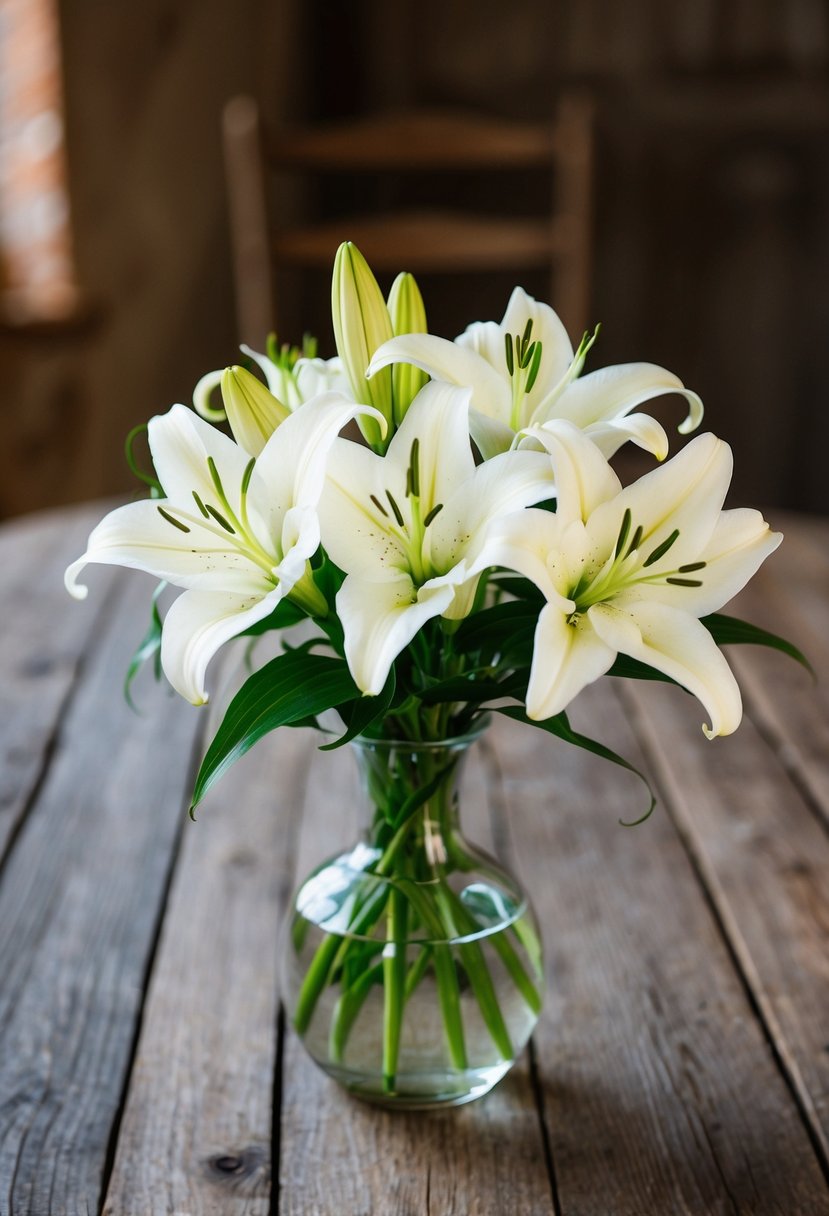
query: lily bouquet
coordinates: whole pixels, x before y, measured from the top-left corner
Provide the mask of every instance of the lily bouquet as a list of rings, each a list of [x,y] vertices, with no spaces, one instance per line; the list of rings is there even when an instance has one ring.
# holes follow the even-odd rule
[[[458,757],[491,714],[505,715],[630,768],[625,759],[571,728],[565,711],[582,688],[605,674],[673,681],[700,699],[709,738],[734,732],[741,719],[740,691],[719,645],[752,640],[796,653],[787,643],[719,612],[782,540],[754,509],[723,510],[732,470],[731,449],[710,433],[694,438],[673,458],[624,487],[608,461],[629,440],[664,462],[669,442],[660,422],[635,408],[662,394],[682,394],[689,407],[681,432],[698,428],[703,404],[674,374],[647,362],[583,371],[597,335],[584,336],[575,351],[556,313],[516,288],[501,322],[474,323],[454,342],[428,334],[422,297],[411,274],[398,275],[387,301],[357,248],[344,243],[334,265],[332,300],[337,359],[321,360],[309,340],[301,350],[271,344],[266,355],[242,347],[249,363],[206,375],[195,389],[194,410],[180,404],[148,423],[150,496],[107,514],[66,576],[68,590],[83,598],[80,571],[91,562],[137,567],[183,590],[162,619],[158,609],[134,663],[154,654],[173,687],[196,706],[207,702],[207,664],[227,640],[277,630],[285,649],[250,675],[228,708],[196,777],[193,807],[233,762],[269,731],[282,726],[315,726],[334,709],[340,726],[324,747],[358,740],[372,820],[365,841],[306,882],[296,902],[290,935],[287,989],[293,1021],[318,1061],[365,1096],[418,1102],[461,1101],[492,1085],[521,1049],[541,1006],[540,948],[531,912],[508,877],[464,842],[454,819]],[[417,1038],[429,1018],[413,1010],[429,990],[438,1022],[417,1080]],[[378,1008],[376,1044],[361,1028],[373,1003]],[[355,419],[362,437],[340,434]]]

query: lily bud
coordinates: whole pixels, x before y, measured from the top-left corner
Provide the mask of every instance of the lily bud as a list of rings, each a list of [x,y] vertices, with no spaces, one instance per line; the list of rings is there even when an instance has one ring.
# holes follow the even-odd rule
[[[388,299],[388,309],[395,337],[406,334],[428,332],[425,309],[421,293],[413,275],[403,271],[394,281]],[[411,364],[399,363],[392,366],[393,409],[395,426],[400,425],[413,399],[429,380],[429,375]]]
[[[221,379],[221,391],[227,417],[236,442],[252,456],[258,456],[277,427],[289,416],[291,411],[284,405],[252,374],[240,366],[233,366],[225,369]]]
[[[391,438],[393,417],[391,368],[384,369],[370,380],[366,380],[366,372],[374,352],[394,335],[389,313],[377,282],[365,259],[353,243],[345,241],[339,248],[335,259],[332,282],[332,318],[337,351],[342,360],[355,400],[360,403],[374,406],[390,424],[386,437]],[[386,448],[377,419],[361,415],[358,422],[369,445],[382,453]]]

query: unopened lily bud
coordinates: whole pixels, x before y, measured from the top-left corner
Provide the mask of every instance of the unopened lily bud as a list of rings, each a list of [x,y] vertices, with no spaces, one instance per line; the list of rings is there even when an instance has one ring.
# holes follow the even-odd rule
[[[222,372],[221,391],[226,413],[235,440],[249,455],[258,456],[275,430],[290,414],[290,410],[284,405],[251,373],[239,366],[230,366]]]
[[[389,423],[387,439],[391,437],[393,417],[391,368],[384,369],[370,380],[366,380],[366,372],[374,352],[394,335],[388,309],[376,280],[363,256],[352,242],[344,242],[339,248],[335,259],[332,282],[332,318],[337,351],[342,360],[355,401],[376,407]],[[370,447],[383,452],[386,448],[376,419],[364,416],[357,420]]]
[[[428,333],[425,309],[421,293],[414,276],[404,271],[394,281],[388,299],[388,309],[395,337],[406,334]],[[399,427],[413,399],[429,380],[429,375],[410,363],[399,363],[392,366],[393,407],[395,424]]]

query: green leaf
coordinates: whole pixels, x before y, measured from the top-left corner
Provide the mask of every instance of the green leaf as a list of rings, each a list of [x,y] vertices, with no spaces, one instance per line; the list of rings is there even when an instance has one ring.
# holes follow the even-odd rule
[[[641,771],[613,750],[597,741],[574,731],[570,725],[566,714],[562,712],[548,719],[538,721],[528,718],[524,709],[520,707],[496,707],[493,711],[525,724],[539,728],[569,743],[584,749],[625,769],[637,776],[645,785],[650,796],[650,805],[645,814],[635,821],[618,821],[624,826],[635,826],[645,821],[651,814],[656,804],[655,796],[648,780]]]
[[[271,661],[248,679],[230,703],[223,720],[207,751],[197,777],[191,804],[191,814],[211,786],[264,735],[279,727],[317,714],[361,695],[342,659],[296,651],[284,654]]]
[[[336,707],[346,725],[346,731],[338,738],[332,742],[321,746],[319,750],[326,751],[337,749],[364,732],[376,721],[385,715],[394,698],[396,687],[395,672],[392,666],[383,690],[377,696],[360,696]]]
[[[538,606],[539,611],[546,601],[544,594],[534,583],[522,576],[508,573],[499,573],[491,577],[490,582],[517,599],[533,602]]]
[[[718,645],[737,644],[754,644],[769,647],[786,654],[799,663],[816,679],[816,673],[810,662],[798,648],[787,640],[750,623],[722,614],[713,614],[701,619],[701,623],[707,628]]]
[[[529,675],[529,667],[510,673],[500,680],[491,678],[476,678],[472,675],[453,677],[427,687],[420,694],[421,701],[425,704],[432,704],[450,702],[462,702],[480,704],[507,697],[513,697],[521,700],[525,699]]]
[[[162,622],[158,607],[158,599],[168,584],[165,580],[158,584],[153,594],[151,609],[151,620],[147,632],[133,655],[126,672],[124,683],[124,696],[128,704],[135,712],[139,712],[132,698],[131,690],[134,679],[145,662],[152,658],[154,662],[155,679],[160,679],[160,652],[162,632]]]
[[[494,652],[501,652],[509,646],[510,640],[518,636],[531,646],[539,614],[537,605],[521,600],[514,600],[488,608],[465,620],[455,635],[455,648],[460,652],[473,652],[488,648]]]
[[[613,676],[634,679],[666,682],[681,687],[669,676],[645,663],[623,654],[619,654],[607,674]]]

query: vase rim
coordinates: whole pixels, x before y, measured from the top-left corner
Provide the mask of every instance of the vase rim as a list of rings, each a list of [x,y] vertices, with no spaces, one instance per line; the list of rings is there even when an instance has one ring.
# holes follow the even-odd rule
[[[367,748],[391,750],[401,748],[412,751],[428,753],[449,748],[454,749],[470,745],[483,735],[492,722],[491,714],[485,713],[478,718],[468,731],[462,734],[450,736],[437,740],[416,740],[396,738],[376,737],[360,734],[350,741],[352,745],[358,748]]]

